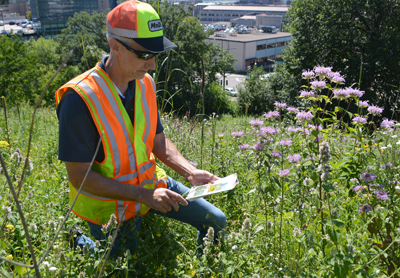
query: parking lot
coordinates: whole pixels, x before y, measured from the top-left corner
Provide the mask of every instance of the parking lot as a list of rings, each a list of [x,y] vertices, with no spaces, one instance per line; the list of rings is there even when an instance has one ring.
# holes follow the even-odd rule
[[[11,29],[12,30],[14,34],[18,32],[18,30],[23,30],[19,32],[23,32],[25,34],[29,34],[36,33],[36,31],[32,29],[27,28],[23,28],[17,25],[13,25],[5,24],[2,26],[0,26],[0,33],[3,32],[4,29],[8,34],[11,33]]]

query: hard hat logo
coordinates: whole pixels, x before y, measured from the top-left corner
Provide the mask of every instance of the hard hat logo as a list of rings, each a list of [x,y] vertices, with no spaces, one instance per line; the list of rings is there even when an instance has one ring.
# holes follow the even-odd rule
[[[162,24],[160,20],[153,20],[148,22],[149,28],[150,31],[153,32],[163,30],[163,28]]]

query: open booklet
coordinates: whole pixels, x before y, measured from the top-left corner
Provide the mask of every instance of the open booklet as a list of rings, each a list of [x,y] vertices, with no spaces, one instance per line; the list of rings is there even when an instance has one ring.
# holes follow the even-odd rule
[[[235,173],[231,175],[230,175],[219,180],[214,183],[210,184],[207,184],[199,186],[195,186],[191,188],[187,196],[186,195],[186,200],[191,201],[195,200],[202,197],[209,195],[226,191],[233,189],[239,182],[238,181],[237,174]]]

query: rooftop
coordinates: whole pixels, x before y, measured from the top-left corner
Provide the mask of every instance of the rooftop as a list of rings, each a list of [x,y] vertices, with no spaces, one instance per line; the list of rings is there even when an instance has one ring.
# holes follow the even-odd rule
[[[248,42],[257,41],[261,40],[278,38],[283,37],[287,37],[291,36],[291,33],[285,32],[279,32],[274,34],[270,33],[263,33],[259,32],[261,33],[241,34],[236,35],[238,36],[231,36],[227,34],[226,37],[216,37],[212,34],[208,39],[220,40],[234,42]]]
[[[280,7],[274,6],[244,6],[230,5],[232,6],[224,5],[214,5],[206,7],[202,10],[208,11],[206,10],[216,10],[221,11],[225,10],[240,11],[264,11],[283,12],[287,12],[289,8],[290,7],[284,7],[278,6]]]

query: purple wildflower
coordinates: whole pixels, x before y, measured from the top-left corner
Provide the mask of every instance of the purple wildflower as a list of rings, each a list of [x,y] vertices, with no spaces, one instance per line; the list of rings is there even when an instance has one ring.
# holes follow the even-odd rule
[[[310,124],[309,124],[306,126],[312,130],[322,130],[323,126],[322,128],[322,125],[318,125],[318,126]]]
[[[290,155],[288,156],[289,160],[289,162],[297,162],[301,160],[301,158],[300,154],[293,154],[295,155]]]
[[[277,117],[279,117],[280,116],[279,111],[269,111],[269,112],[264,114],[264,117],[267,119],[271,119]]]
[[[271,154],[273,157],[278,157],[282,156],[282,153],[277,151],[273,150]]]
[[[234,132],[233,131],[232,136],[236,138],[240,138],[240,137],[244,136],[244,132],[242,131],[238,131],[240,132]]]
[[[377,190],[373,192],[375,193],[373,194],[376,194],[377,198],[381,200],[387,200],[389,196],[388,195],[385,191],[381,190]]]
[[[341,73],[337,72],[332,72],[327,75],[331,78],[331,80],[332,82],[337,83],[344,83],[345,81],[344,77],[339,74]]]
[[[254,127],[262,126],[263,125],[263,121],[259,120],[251,120],[249,123]]]
[[[311,84],[316,90],[320,90],[325,88],[326,84],[326,82],[325,81],[321,81],[315,80],[316,81],[312,81]]]
[[[358,116],[354,116],[352,120],[353,124],[366,124],[367,122],[367,117]]]
[[[293,132],[294,133],[298,132],[302,130],[302,128],[288,127],[287,129],[289,132]]]
[[[289,175],[290,171],[289,169],[284,169],[283,171],[282,169],[279,173],[280,178],[281,177],[285,177],[285,176]]]
[[[360,98],[364,95],[364,91],[361,91],[357,89],[354,89],[349,87],[344,90],[346,90],[349,97],[356,98]]]
[[[333,90],[334,98],[338,98],[337,99],[341,100],[345,99],[349,97],[349,95],[347,91],[342,89],[335,89]]]
[[[296,118],[302,121],[308,121],[312,119],[313,118],[313,114],[309,111],[307,112],[303,111],[296,113]]]
[[[258,133],[258,136],[262,138],[266,137],[267,135],[267,134],[261,131],[261,132]]]
[[[198,164],[196,162],[190,161],[189,163],[195,167],[197,168]]]
[[[364,182],[368,182],[373,181],[376,179],[376,175],[371,174],[364,172],[366,173],[362,173],[360,176],[360,177]]]
[[[395,125],[395,121],[393,120],[389,120],[386,118],[384,118],[381,124],[382,129],[383,128],[390,129],[391,127]]]
[[[326,75],[330,76],[329,75],[332,71],[332,67],[328,67],[316,66],[314,69],[315,73],[319,75]]]
[[[367,108],[369,109],[367,109],[370,114],[376,115],[380,115],[383,111],[384,109],[377,106],[372,105]]]
[[[280,144],[283,146],[289,146],[293,143],[292,142],[291,140],[284,140],[286,139],[282,140],[281,139]]]
[[[370,205],[368,204],[366,204],[360,207],[359,208],[359,212],[363,213],[367,213],[371,211],[372,209]]]
[[[275,107],[278,108],[282,109],[287,107],[287,104],[285,103],[281,103],[276,101],[274,104]]]
[[[307,91],[303,90],[300,92],[300,96],[305,98],[309,98],[315,96],[315,92],[313,91]]]
[[[218,137],[220,138],[224,137],[224,134],[219,134]]]
[[[369,107],[369,105],[368,100],[364,101],[358,101],[357,105],[361,108],[365,108]]]
[[[272,127],[262,127],[261,130],[262,132],[272,135],[279,133],[280,132],[276,129]]]
[[[304,79],[310,79],[314,77],[315,75],[316,74],[312,71],[308,70],[307,71],[303,71],[302,76]]]
[[[257,151],[262,151],[264,149],[264,145],[261,143],[257,143],[251,147],[253,148],[253,149]]]
[[[299,109],[295,107],[287,107],[287,111],[290,113],[293,113],[297,111]]]
[[[361,185],[359,185],[355,187],[354,186],[353,191],[357,192],[363,189],[363,186]]]
[[[241,150],[245,150],[249,148],[250,147],[249,144],[241,144],[243,145],[239,145],[239,149]]]

